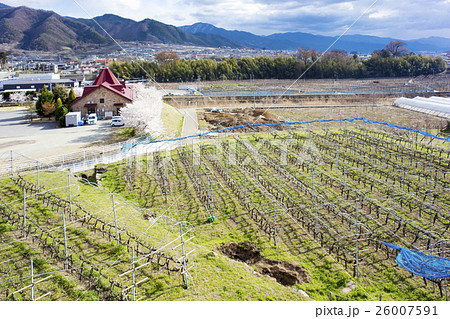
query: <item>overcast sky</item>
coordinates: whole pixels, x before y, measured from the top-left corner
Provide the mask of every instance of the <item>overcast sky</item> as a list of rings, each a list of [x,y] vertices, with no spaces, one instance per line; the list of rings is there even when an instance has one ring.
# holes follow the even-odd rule
[[[326,35],[339,35],[355,21],[376,0],[277,0],[191,0],[187,1],[175,0],[57,0],[0,0],[0,2],[13,6],[25,5],[33,8],[51,10],[65,16],[89,18],[109,13],[139,21],[147,18],[154,19],[164,23],[179,26],[202,22],[209,23],[230,30],[246,31],[261,35],[283,32],[303,32]],[[382,36],[407,40],[424,37],[435,36],[450,37],[450,0],[378,0],[374,5],[350,30],[347,34],[360,34]]]

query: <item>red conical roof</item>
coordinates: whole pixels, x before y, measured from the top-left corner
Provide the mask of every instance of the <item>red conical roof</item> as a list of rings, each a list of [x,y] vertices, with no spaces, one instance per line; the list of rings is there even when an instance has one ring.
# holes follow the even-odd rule
[[[120,82],[116,78],[109,68],[103,68],[100,73],[92,85],[86,86],[84,87],[82,96],[71,103],[71,105],[77,102],[80,98],[84,98],[101,87],[105,88],[131,101],[135,98],[134,92],[131,88],[127,88],[124,81]]]
[[[100,85],[106,82],[112,85],[121,85],[121,84],[114,75],[109,68],[103,68],[100,73],[92,85]]]

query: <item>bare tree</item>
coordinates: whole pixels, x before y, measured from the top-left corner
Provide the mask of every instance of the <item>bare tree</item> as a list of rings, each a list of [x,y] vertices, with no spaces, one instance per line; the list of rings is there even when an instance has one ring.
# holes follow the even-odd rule
[[[51,102],[45,102],[42,106],[44,111],[44,115],[49,116],[49,120],[51,119],[51,115],[54,114],[55,110],[55,103]]]
[[[305,49],[299,48],[296,55],[297,59],[297,60],[302,61],[306,64],[307,63],[313,62],[317,59],[319,55],[317,51],[315,49],[311,50],[307,50]]]
[[[410,51],[408,50],[409,49],[402,47],[406,45],[406,42],[399,40],[397,41],[392,41],[387,44],[385,48],[385,50],[395,57],[400,56],[402,56],[408,53]]]
[[[164,51],[162,52],[156,53],[154,57],[158,64],[164,64],[179,60],[180,59],[178,54],[174,52],[168,51]]]
[[[10,100],[16,103],[21,106],[23,105],[23,104],[27,99],[25,92],[15,92],[10,95]]]

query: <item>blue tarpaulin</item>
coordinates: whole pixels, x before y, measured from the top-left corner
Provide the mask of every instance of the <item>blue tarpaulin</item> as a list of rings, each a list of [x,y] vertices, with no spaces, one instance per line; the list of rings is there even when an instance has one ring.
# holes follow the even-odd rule
[[[400,266],[413,273],[419,276],[429,279],[446,279],[450,278],[450,259],[446,258],[429,255],[418,251],[412,250],[407,249],[390,243],[380,242],[389,247],[400,251],[396,258],[396,263]]]
[[[355,121],[362,121],[368,124],[375,124],[384,125],[389,127],[418,133],[424,136],[441,140],[448,142],[450,142],[450,138],[446,138],[434,135],[430,133],[423,131],[396,125],[394,124],[383,122],[370,120],[361,117],[361,118],[332,119],[319,120],[315,120],[302,122],[285,122],[273,123],[253,124],[249,124],[232,127],[225,128],[194,135],[184,137],[168,139],[160,140],[145,141],[138,143],[127,144],[121,147],[121,151],[128,152],[132,148],[138,145],[151,144],[151,143],[166,142],[179,141],[187,139],[192,138],[203,136],[214,133],[218,133],[226,131],[230,131],[243,128],[250,127],[257,127],[264,126],[268,127],[285,126],[289,126],[299,124],[319,123],[332,122],[348,122],[352,123]]]

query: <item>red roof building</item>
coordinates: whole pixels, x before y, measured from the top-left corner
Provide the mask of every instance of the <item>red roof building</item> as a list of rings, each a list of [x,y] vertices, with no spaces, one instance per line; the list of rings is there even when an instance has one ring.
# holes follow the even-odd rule
[[[114,75],[109,68],[103,68],[92,85],[86,86],[84,88],[82,96],[73,101],[70,108],[75,112],[80,111],[83,117],[88,114],[94,113],[101,118],[105,118],[114,115],[119,115],[120,111],[120,108],[133,101],[135,97],[134,91],[126,86],[124,81],[119,81]]]

